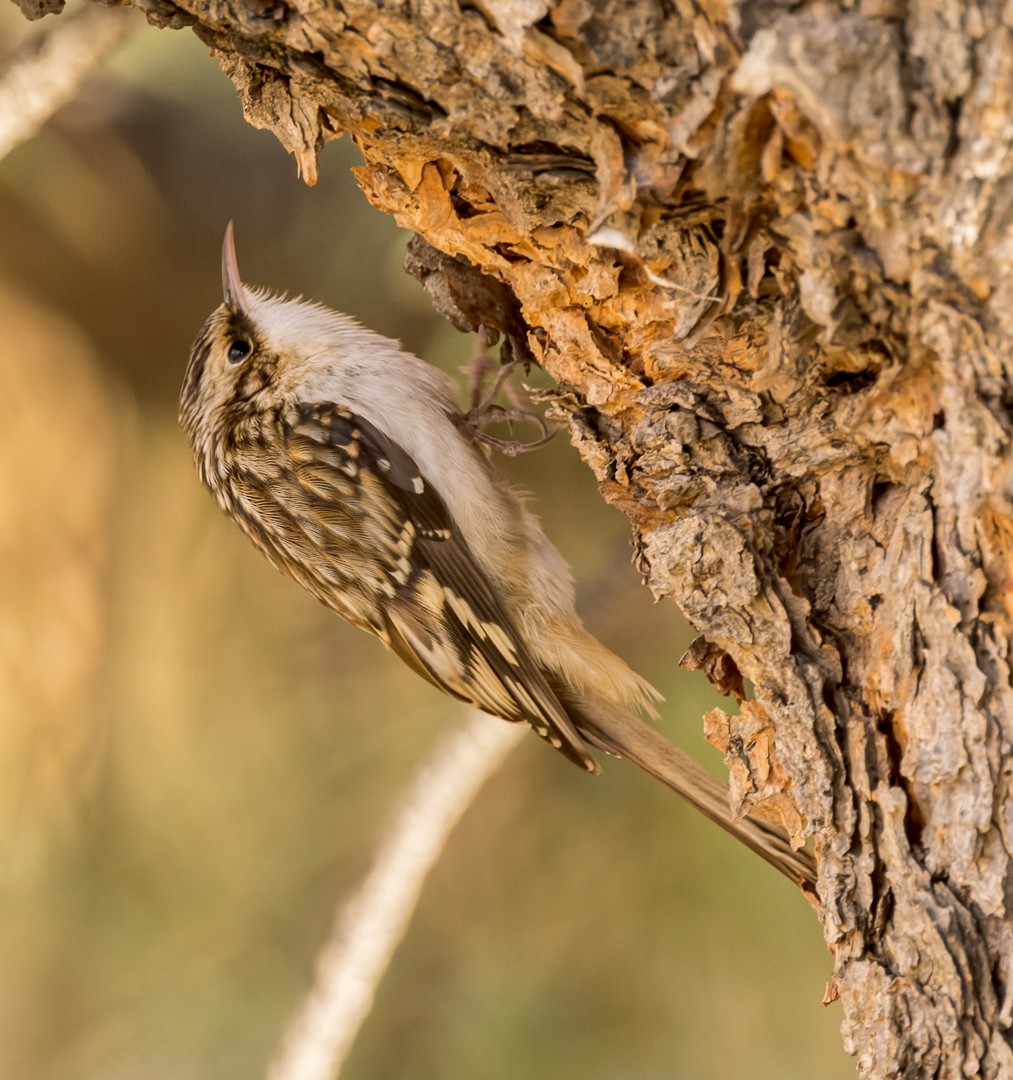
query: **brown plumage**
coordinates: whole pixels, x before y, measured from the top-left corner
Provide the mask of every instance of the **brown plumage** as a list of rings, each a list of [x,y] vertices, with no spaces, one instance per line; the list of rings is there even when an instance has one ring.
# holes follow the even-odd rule
[[[592,747],[629,759],[689,800],[801,886],[810,888],[815,877],[809,855],[793,851],[783,833],[756,819],[731,820],[726,789],[641,719],[655,714],[656,691],[586,631],[576,613],[570,571],[521,500],[497,477],[485,455],[468,436],[447,377],[391,341],[322,306],[246,287],[238,275],[230,224],[223,251],[224,298],[196,338],[181,393],[180,420],[192,446],[199,474],[217,502],[272,562],[347,621],[377,636],[416,672],[450,695],[509,721],[527,723],[557,750],[590,772],[600,772]]]

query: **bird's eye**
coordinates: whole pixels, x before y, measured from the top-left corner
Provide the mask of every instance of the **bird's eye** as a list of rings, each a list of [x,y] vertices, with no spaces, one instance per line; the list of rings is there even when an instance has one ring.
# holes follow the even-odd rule
[[[250,342],[244,339],[236,339],[232,341],[227,354],[230,363],[237,364],[241,362],[249,355],[252,350]]]

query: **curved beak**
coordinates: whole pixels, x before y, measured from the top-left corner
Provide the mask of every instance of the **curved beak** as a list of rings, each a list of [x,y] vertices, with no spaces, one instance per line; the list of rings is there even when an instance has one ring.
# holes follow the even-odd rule
[[[234,232],[233,223],[230,219],[225,232],[222,253],[222,278],[224,301],[227,306],[238,310],[245,306],[245,292],[239,272],[234,243]]]

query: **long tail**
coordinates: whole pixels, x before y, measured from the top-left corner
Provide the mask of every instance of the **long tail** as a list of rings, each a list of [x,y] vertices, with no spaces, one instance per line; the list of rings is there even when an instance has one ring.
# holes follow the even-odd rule
[[[591,744],[612,754],[627,759],[686,799],[708,817],[790,879],[812,900],[816,899],[816,872],[814,860],[808,851],[792,849],[786,834],[774,825],[750,815],[735,821],[730,810],[728,790],[695,761],[642,720],[617,708],[580,701],[570,703],[582,733]]]

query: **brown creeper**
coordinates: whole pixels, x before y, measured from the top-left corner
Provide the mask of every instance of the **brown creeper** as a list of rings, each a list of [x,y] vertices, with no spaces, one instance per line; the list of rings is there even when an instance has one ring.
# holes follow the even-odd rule
[[[198,472],[214,498],[268,558],[344,619],[378,637],[416,672],[450,695],[509,721],[523,721],[572,761],[591,772],[600,771],[592,747],[629,759],[684,796],[800,885],[810,887],[814,876],[808,853],[792,851],[783,833],[758,819],[731,820],[726,789],[641,719],[660,695],[584,629],[575,609],[570,570],[519,498],[497,477],[484,453],[469,438],[447,377],[391,341],[320,305],[281,297],[243,284],[238,273],[231,222],[225,236],[222,265],[224,300],[205,323],[194,343],[181,394],[180,420],[193,449]]]

